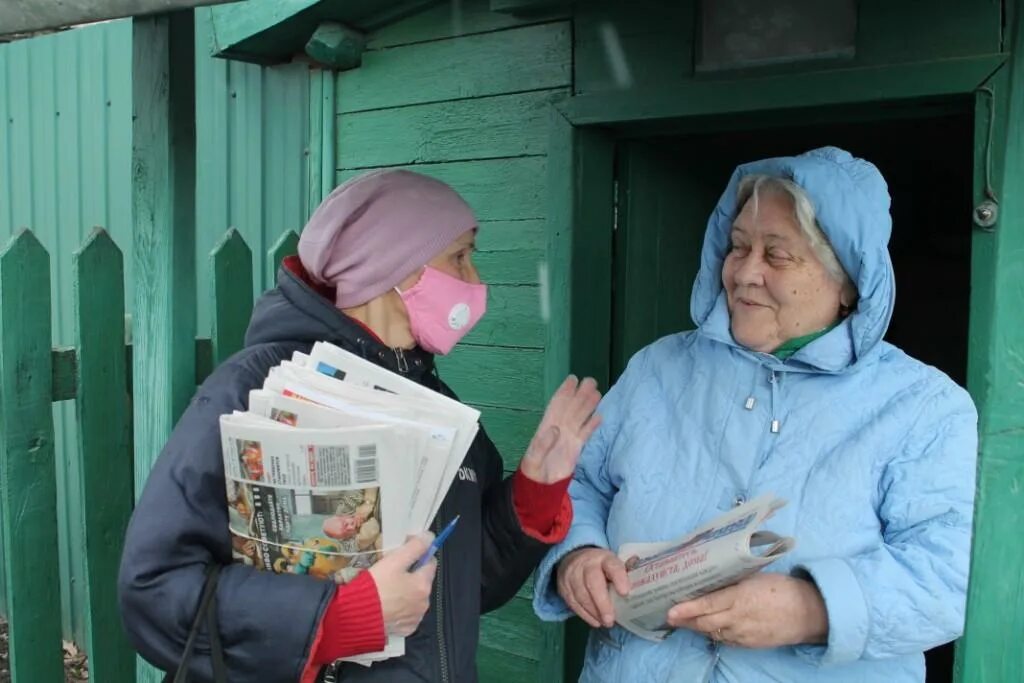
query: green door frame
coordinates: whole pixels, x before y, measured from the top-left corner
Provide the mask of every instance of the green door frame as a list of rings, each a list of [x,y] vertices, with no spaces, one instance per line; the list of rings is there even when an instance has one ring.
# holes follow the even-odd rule
[[[1019,311],[1024,310],[1024,264],[1024,196],[1002,196],[1001,187],[1019,187],[1024,171],[1024,50],[1015,48],[1011,53],[899,65],[823,71],[736,80],[699,80],[673,88],[641,93],[576,95],[553,105],[550,115],[548,242],[551,318],[547,342],[546,383],[550,391],[567,372],[595,376],[604,388],[609,385],[612,299],[613,157],[617,131],[656,130],[667,125],[707,127],[715,119],[730,127],[730,117],[757,114],[777,118],[790,112],[841,104],[854,117],[863,117],[864,107],[878,104],[921,105],[959,98],[975,102],[975,206],[987,197],[986,189],[1000,200],[998,221],[992,230],[974,229],[972,241],[972,280],[968,387],[979,409],[981,437],[975,523],[966,630],[957,645],[956,682],[1024,680],[1024,655],[1019,648],[1024,627],[1024,545],[1016,540],[1024,519],[1024,366],[1024,326]],[[551,629],[542,666],[550,681],[574,680],[577,639]],[[1014,47],[1021,45],[1022,17],[1010,14]]]

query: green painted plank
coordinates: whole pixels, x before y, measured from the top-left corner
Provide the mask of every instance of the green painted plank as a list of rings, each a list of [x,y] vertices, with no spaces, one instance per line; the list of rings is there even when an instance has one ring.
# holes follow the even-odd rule
[[[430,162],[440,162],[547,154],[547,110],[551,103],[566,94],[566,88],[419,105],[400,108],[348,113],[338,116],[338,159],[343,169]]]
[[[508,159],[459,162],[407,166],[412,170],[437,178],[451,185],[471,205],[479,221],[492,221],[541,218],[545,216],[546,179],[547,157],[539,156]],[[344,170],[338,172],[337,179],[338,184],[369,170],[358,171]]]
[[[243,347],[245,334],[253,306],[253,268],[252,253],[239,232],[232,227],[224,236],[211,253],[210,258],[212,290],[212,329],[213,363],[218,365]]]
[[[448,356],[437,358],[442,379],[452,387],[462,401],[476,405],[536,410],[542,410],[545,404],[542,383],[543,352],[538,350],[501,348],[460,345]]]
[[[473,260],[482,280],[489,285],[539,285],[539,274],[546,261],[546,253],[541,249],[523,249],[516,251],[479,251],[474,255]],[[534,313],[540,316],[539,305],[534,307]],[[539,295],[534,297],[539,301]]]
[[[315,131],[314,140],[323,133],[324,119],[324,112],[322,106],[312,106],[320,103],[321,99],[324,95],[324,87],[329,84],[333,92],[334,76],[325,77],[325,71],[321,69],[311,70],[311,76],[309,80],[309,97],[310,105],[308,115],[308,124],[310,131]],[[322,198],[323,147],[319,144],[311,144],[308,149],[307,156],[307,209],[311,214],[321,202]],[[333,115],[328,118],[333,119]],[[332,172],[329,177],[333,176]]]
[[[455,2],[439,3],[428,9],[379,29],[372,34],[368,42],[368,49],[373,50],[474,34],[495,32],[524,25],[550,22],[568,18],[571,13],[565,7],[555,8],[543,14],[533,14],[526,19],[491,11],[489,0],[459,0]]]
[[[477,663],[480,683],[522,683],[530,681],[545,681],[549,680],[540,676],[538,663],[532,658],[514,655],[481,645],[477,651]]]
[[[82,485],[81,509],[72,514],[81,520],[85,555],[85,586],[86,652],[89,658],[90,679],[115,683],[127,683],[135,679],[134,653],[120,625],[117,595],[117,579],[122,543],[131,512],[133,482],[130,437],[130,399],[127,389],[127,367],[122,336],[109,331],[120,329],[124,320],[124,274],[122,254],[104,230],[96,229],[74,258],[79,379],[76,400]]]
[[[754,78],[734,78],[719,80],[694,80],[670,87],[638,89],[611,94],[586,94],[570,99],[564,106],[565,116],[576,125],[588,125],[612,122],[647,122],[688,116],[717,115],[807,107],[969,94],[1005,61],[1006,55],[996,54],[942,61],[819,71]]]
[[[362,68],[342,73],[339,77],[339,111],[343,113],[457,99],[465,99],[520,91],[567,87],[571,81],[571,28],[568,22],[559,22],[449,40],[412,45],[365,53]]]
[[[1006,151],[999,164],[996,191],[1000,201],[1000,217],[993,233],[976,234],[974,245],[994,237],[994,246],[972,256],[972,321],[970,354],[973,380],[972,392],[980,401],[980,454],[970,581],[965,634],[959,643],[955,672],[957,683],[1007,681],[1024,679],[1024,653],[1021,649],[1019,634],[1024,631],[1024,545],[1006,540],[1018,537],[1024,518],[1024,394],[1024,325],[1020,313],[1024,306],[1024,200],[1018,190],[1024,180],[1024,14],[1014,3],[1006,19],[1011,38],[1009,70],[992,84],[997,98],[998,124],[994,145]],[[975,313],[975,284],[987,281],[979,295],[993,297]],[[992,370],[979,379],[974,361],[977,355],[989,356],[984,366]]]
[[[195,390],[196,273],[195,194],[195,70],[194,21],[191,13],[133,20],[133,94],[132,213],[135,223],[134,234],[133,387],[147,387],[147,391],[135,391],[133,404],[135,493],[140,495],[150,469]],[[138,660],[139,683],[156,683],[163,678],[154,668]]]
[[[542,414],[542,410],[521,410],[477,405],[473,406],[482,411],[481,424],[502,455],[506,471],[515,471],[540,421]]]
[[[534,614],[531,602],[528,598],[516,596],[501,608],[482,617],[481,626],[480,645],[497,651],[528,658],[535,659],[540,649],[540,621]]]
[[[9,669],[13,683],[62,680],[61,631],[61,603],[58,589],[57,506],[52,397],[50,262],[47,252],[30,231],[20,231],[0,255],[0,537],[3,549],[7,622],[9,626]]]
[[[546,221],[539,219],[481,222],[477,238],[477,252],[472,259],[484,281],[491,285],[512,284],[539,284],[541,271],[546,265]]]
[[[299,238],[298,234],[293,230],[287,230],[278,238],[267,254],[267,265],[270,276],[270,285],[274,286],[277,272],[285,258],[297,254],[297,250]]]
[[[540,304],[540,290],[534,286],[490,285],[489,290],[487,313],[465,339],[466,343],[475,345],[543,349],[546,325],[541,317]]]

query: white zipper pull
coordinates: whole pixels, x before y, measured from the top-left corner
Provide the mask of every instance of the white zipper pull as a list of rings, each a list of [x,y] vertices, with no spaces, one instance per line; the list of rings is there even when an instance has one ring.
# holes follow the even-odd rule
[[[399,371],[403,373],[408,373],[409,367],[403,351],[401,348],[395,348],[394,350],[396,357]]]

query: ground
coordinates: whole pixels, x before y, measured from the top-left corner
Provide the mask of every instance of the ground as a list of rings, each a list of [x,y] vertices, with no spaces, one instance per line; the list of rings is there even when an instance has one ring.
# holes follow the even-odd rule
[[[65,683],[85,683],[89,680],[87,667],[86,656],[72,643],[65,641],[63,645],[64,655]],[[6,622],[0,621],[0,683],[10,683],[10,674],[8,664],[8,645],[7,626]]]

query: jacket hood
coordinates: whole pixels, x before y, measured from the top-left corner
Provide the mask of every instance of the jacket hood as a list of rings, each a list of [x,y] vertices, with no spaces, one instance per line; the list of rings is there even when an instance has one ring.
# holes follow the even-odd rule
[[[891,320],[895,298],[894,272],[887,246],[891,233],[890,198],[885,180],[873,164],[835,147],[825,147],[796,156],[767,159],[741,165],[734,172],[708,223],[701,256],[701,264],[691,296],[691,315],[702,334],[742,349],[733,339],[721,276],[724,259],[729,250],[731,227],[737,213],[737,190],[742,177],[759,174],[791,179],[806,192],[814,208],[818,224],[830,241],[840,262],[857,287],[860,297],[854,312],[832,331],[802,349],[787,362],[787,368],[829,372],[842,372],[867,356],[881,341]]]
[[[366,328],[336,308],[332,290],[316,285],[305,271],[298,257],[293,256],[286,258],[278,272],[277,287],[263,294],[255,305],[245,337],[245,346],[285,342],[311,345],[318,341],[326,341],[358,354],[388,369],[414,378],[420,374],[434,371],[434,356],[418,347],[400,353],[388,347]]]

